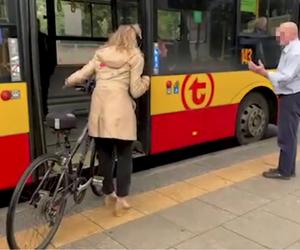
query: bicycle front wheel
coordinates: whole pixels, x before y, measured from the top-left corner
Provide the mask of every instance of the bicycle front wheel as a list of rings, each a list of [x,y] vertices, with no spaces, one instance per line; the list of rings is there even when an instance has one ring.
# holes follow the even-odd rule
[[[7,241],[11,249],[44,249],[49,245],[57,230],[63,217],[66,204],[66,195],[68,184],[68,180],[63,168],[60,164],[59,156],[52,154],[47,154],[39,157],[35,160],[32,163],[24,173],[17,185],[8,209],[6,225],[7,229]]]

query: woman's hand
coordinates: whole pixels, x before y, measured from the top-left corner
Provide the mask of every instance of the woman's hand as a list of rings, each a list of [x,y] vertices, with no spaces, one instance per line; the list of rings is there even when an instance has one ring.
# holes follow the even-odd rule
[[[62,87],[62,89],[65,89],[69,87],[68,79],[65,79],[64,84]]]
[[[65,86],[68,86],[69,85],[68,80],[69,79],[65,79],[65,83],[64,81]]]
[[[145,75],[141,77],[143,78],[142,79],[145,84],[147,88],[148,89],[149,89],[150,83],[150,77]]]

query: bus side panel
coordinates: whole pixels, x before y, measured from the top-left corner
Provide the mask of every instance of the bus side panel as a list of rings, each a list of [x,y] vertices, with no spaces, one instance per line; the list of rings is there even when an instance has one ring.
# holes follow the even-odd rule
[[[152,116],[152,142],[151,153],[154,154],[168,151],[215,140],[235,136],[236,119],[238,108],[238,104],[232,104],[218,107],[214,107],[166,114],[156,115]]]
[[[0,83],[0,93],[9,91],[11,94],[11,99],[5,100],[0,98],[0,116],[1,118],[0,127],[0,190],[5,189],[14,188],[23,171],[29,166],[30,159],[29,116],[27,88],[26,83]]]
[[[30,162],[30,153],[29,134],[23,134],[19,135],[0,137],[0,157],[1,161],[0,170],[1,171],[0,178],[0,189],[7,189],[15,187],[16,184],[26,168],[27,168]]]
[[[235,135],[236,123],[238,108],[242,98],[254,88],[263,86],[271,89],[271,83],[262,77],[247,71],[237,71],[235,72],[203,73],[199,74],[183,75],[155,76],[151,78],[151,152],[153,154],[168,151],[202,143],[231,137]]]
[[[29,133],[29,112],[28,105],[27,88],[26,83],[0,83],[0,94],[4,91],[10,91],[13,97],[9,100],[2,100],[0,97],[0,115],[1,119],[0,126],[0,136],[7,136],[12,135],[25,134]]]

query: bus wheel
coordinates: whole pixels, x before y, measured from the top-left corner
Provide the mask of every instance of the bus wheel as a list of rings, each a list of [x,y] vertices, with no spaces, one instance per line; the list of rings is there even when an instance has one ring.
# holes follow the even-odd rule
[[[237,139],[240,144],[248,144],[260,140],[266,133],[269,121],[269,107],[267,101],[263,95],[259,93],[252,93],[247,95],[241,103],[239,108],[238,115],[236,130],[236,135]]]

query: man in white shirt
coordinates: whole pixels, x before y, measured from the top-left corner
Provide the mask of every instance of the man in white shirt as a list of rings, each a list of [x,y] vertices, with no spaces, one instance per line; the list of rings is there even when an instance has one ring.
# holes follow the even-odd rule
[[[296,24],[292,22],[287,22],[280,25],[280,26],[276,31],[276,35],[279,39],[280,45],[284,47],[282,51],[278,67],[276,72],[268,72],[260,60],[257,65],[251,61],[248,66],[250,70],[267,78],[272,82],[275,92],[279,98],[278,129],[278,144],[280,148],[280,154],[278,168],[269,170],[262,175],[267,178],[288,179],[293,176],[295,176],[296,154],[297,150],[297,132],[299,123],[300,107],[300,42],[298,36],[298,28]]]

